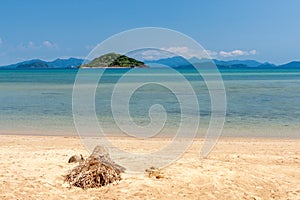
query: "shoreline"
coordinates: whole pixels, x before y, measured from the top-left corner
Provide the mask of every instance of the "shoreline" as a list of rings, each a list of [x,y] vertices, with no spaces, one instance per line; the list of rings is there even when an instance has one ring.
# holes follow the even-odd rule
[[[275,140],[287,141],[300,140],[300,138],[286,137],[258,137],[246,136],[242,137],[238,136],[222,136],[222,135],[217,139],[220,140],[269,140],[273,141],[271,140],[277,141]],[[41,134],[30,134],[4,133],[0,133],[0,137],[8,137],[12,136],[19,137],[17,136],[24,137],[50,137],[71,138],[75,139],[79,139],[83,138],[78,135],[62,135],[56,134],[58,135],[52,134],[54,135],[49,134],[45,135]],[[174,138],[170,136],[159,137],[139,138],[135,138],[130,136],[116,135],[112,135],[110,136],[86,136],[86,138],[100,138],[117,139],[138,140],[160,140],[162,139],[169,140]],[[192,140],[199,141],[203,141],[206,137],[198,136],[192,139]],[[182,137],[178,139],[189,139],[191,138],[186,138]]]
[[[227,128],[225,127],[222,131],[220,138],[247,138],[270,139],[277,139],[300,140],[300,135],[296,128],[291,129],[287,128],[279,129],[280,128],[275,129],[274,127],[267,129],[263,127],[258,127],[254,129],[250,129],[241,127],[240,129],[234,128]],[[0,130],[0,135],[18,135],[23,136],[21,135],[36,136],[50,136],[75,137],[79,137],[79,136],[74,127],[74,130],[63,130],[59,131],[55,130],[16,130]],[[113,130],[105,131],[105,137],[115,137],[130,138],[131,136],[125,134],[117,130],[111,129]],[[149,138],[173,138],[175,133],[178,129],[170,129],[166,131],[172,134],[159,134]],[[197,139],[204,139],[207,129],[201,127],[194,138]],[[103,137],[98,135],[80,135],[80,137],[86,136],[89,137]],[[180,137],[184,139],[184,136]]]

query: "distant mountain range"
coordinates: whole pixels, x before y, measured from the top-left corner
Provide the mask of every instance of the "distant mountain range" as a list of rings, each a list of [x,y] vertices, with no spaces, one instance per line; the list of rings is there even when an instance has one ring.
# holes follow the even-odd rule
[[[39,59],[35,59],[21,62],[19,63],[3,66],[0,67],[2,69],[47,69],[70,68],[75,68],[81,65],[84,60],[83,59],[73,58],[70,58],[66,59],[58,59],[51,61],[44,61]]]
[[[246,68],[244,69],[255,68],[271,68],[278,69],[276,68],[287,69],[291,69],[296,68],[300,69],[300,61],[295,61],[280,65],[276,65],[266,62],[264,63],[253,60],[234,60],[224,61],[215,59],[211,60],[207,59],[200,59],[195,57],[188,59],[186,59],[180,56],[176,56],[172,57],[155,60],[143,60],[143,62],[138,61],[134,59],[134,65],[138,65],[136,63],[144,64],[150,67],[157,66],[167,66],[175,68],[187,68],[192,66],[192,65],[200,67],[205,67],[209,68],[213,63],[220,69],[241,69]],[[3,66],[0,67],[0,69],[48,69],[71,68],[76,68],[82,65],[84,60],[76,58],[71,58],[67,59],[58,59],[49,62],[37,59],[31,60],[26,61],[14,64]],[[124,62],[128,60],[130,58],[126,58]],[[93,64],[92,60],[90,63]]]
[[[186,59],[180,56],[175,56],[173,57],[156,60],[144,60],[145,64],[151,67],[152,64],[159,64],[164,65],[175,68],[179,67],[182,68],[190,67],[193,65],[199,67],[205,67],[209,68],[212,64],[214,64],[220,69],[227,69],[231,68],[235,69],[240,68],[294,68],[299,68],[300,70],[300,61],[295,61],[281,65],[277,65],[270,63],[267,62],[263,63],[253,60],[233,60],[225,61],[214,59],[211,60],[207,59],[200,59],[195,57],[189,58],[191,59]]]
[[[158,64],[167,66],[175,68],[177,67],[188,66],[192,64],[186,59],[180,56],[175,56],[173,57],[160,59],[158,60],[145,60],[143,61],[146,65],[151,66],[153,64]]]

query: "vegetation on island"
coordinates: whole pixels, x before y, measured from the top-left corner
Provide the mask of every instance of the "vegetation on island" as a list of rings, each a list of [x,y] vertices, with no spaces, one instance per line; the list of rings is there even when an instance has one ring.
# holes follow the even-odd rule
[[[94,59],[90,62],[87,64],[82,65],[79,67],[88,67],[92,68],[111,67],[111,68],[118,67],[122,67],[127,68],[132,67],[130,68],[137,67],[146,67],[146,65],[144,63],[133,58],[128,57],[124,55],[113,53],[110,53],[103,55]]]

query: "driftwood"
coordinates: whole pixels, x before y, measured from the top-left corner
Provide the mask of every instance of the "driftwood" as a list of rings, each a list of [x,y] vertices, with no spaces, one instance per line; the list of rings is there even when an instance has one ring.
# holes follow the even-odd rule
[[[120,174],[125,171],[125,168],[117,164],[113,161],[111,159],[108,152],[104,148],[100,146],[95,146],[93,153],[89,157],[74,168],[65,176],[65,181],[69,183],[71,186],[75,186],[80,187],[84,189],[88,188],[101,187],[119,180],[121,180]]]

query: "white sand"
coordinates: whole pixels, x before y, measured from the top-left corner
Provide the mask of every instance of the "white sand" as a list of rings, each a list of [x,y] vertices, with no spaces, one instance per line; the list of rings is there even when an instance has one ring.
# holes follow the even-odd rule
[[[199,160],[199,151],[202,143],[198,139],[189,150],[175,163],[162,170],[165,175],[164,179],[157,179],[149,178],[145,175],[136,175],[122,174],[123,181],[102,188],[83,190],[79,188],[69,188],[68,184],[64,183],[62,175],[77,164],[67,164],[69,157],[74,154],[82,154],[88,157],[88,153],[82,145],[79,139],[75,137],[38,136],[16,136],[0,135],[0,199],[121,199],[300,199],[300,140],[289,140],[233,138],[221,139],[207,159]],[[140,143],[122,138],[115,138],[114,142],[128,149],[140,147]],[[155,148],[161,144],[159,140],[155,142],[144,141],[147,146]]]

